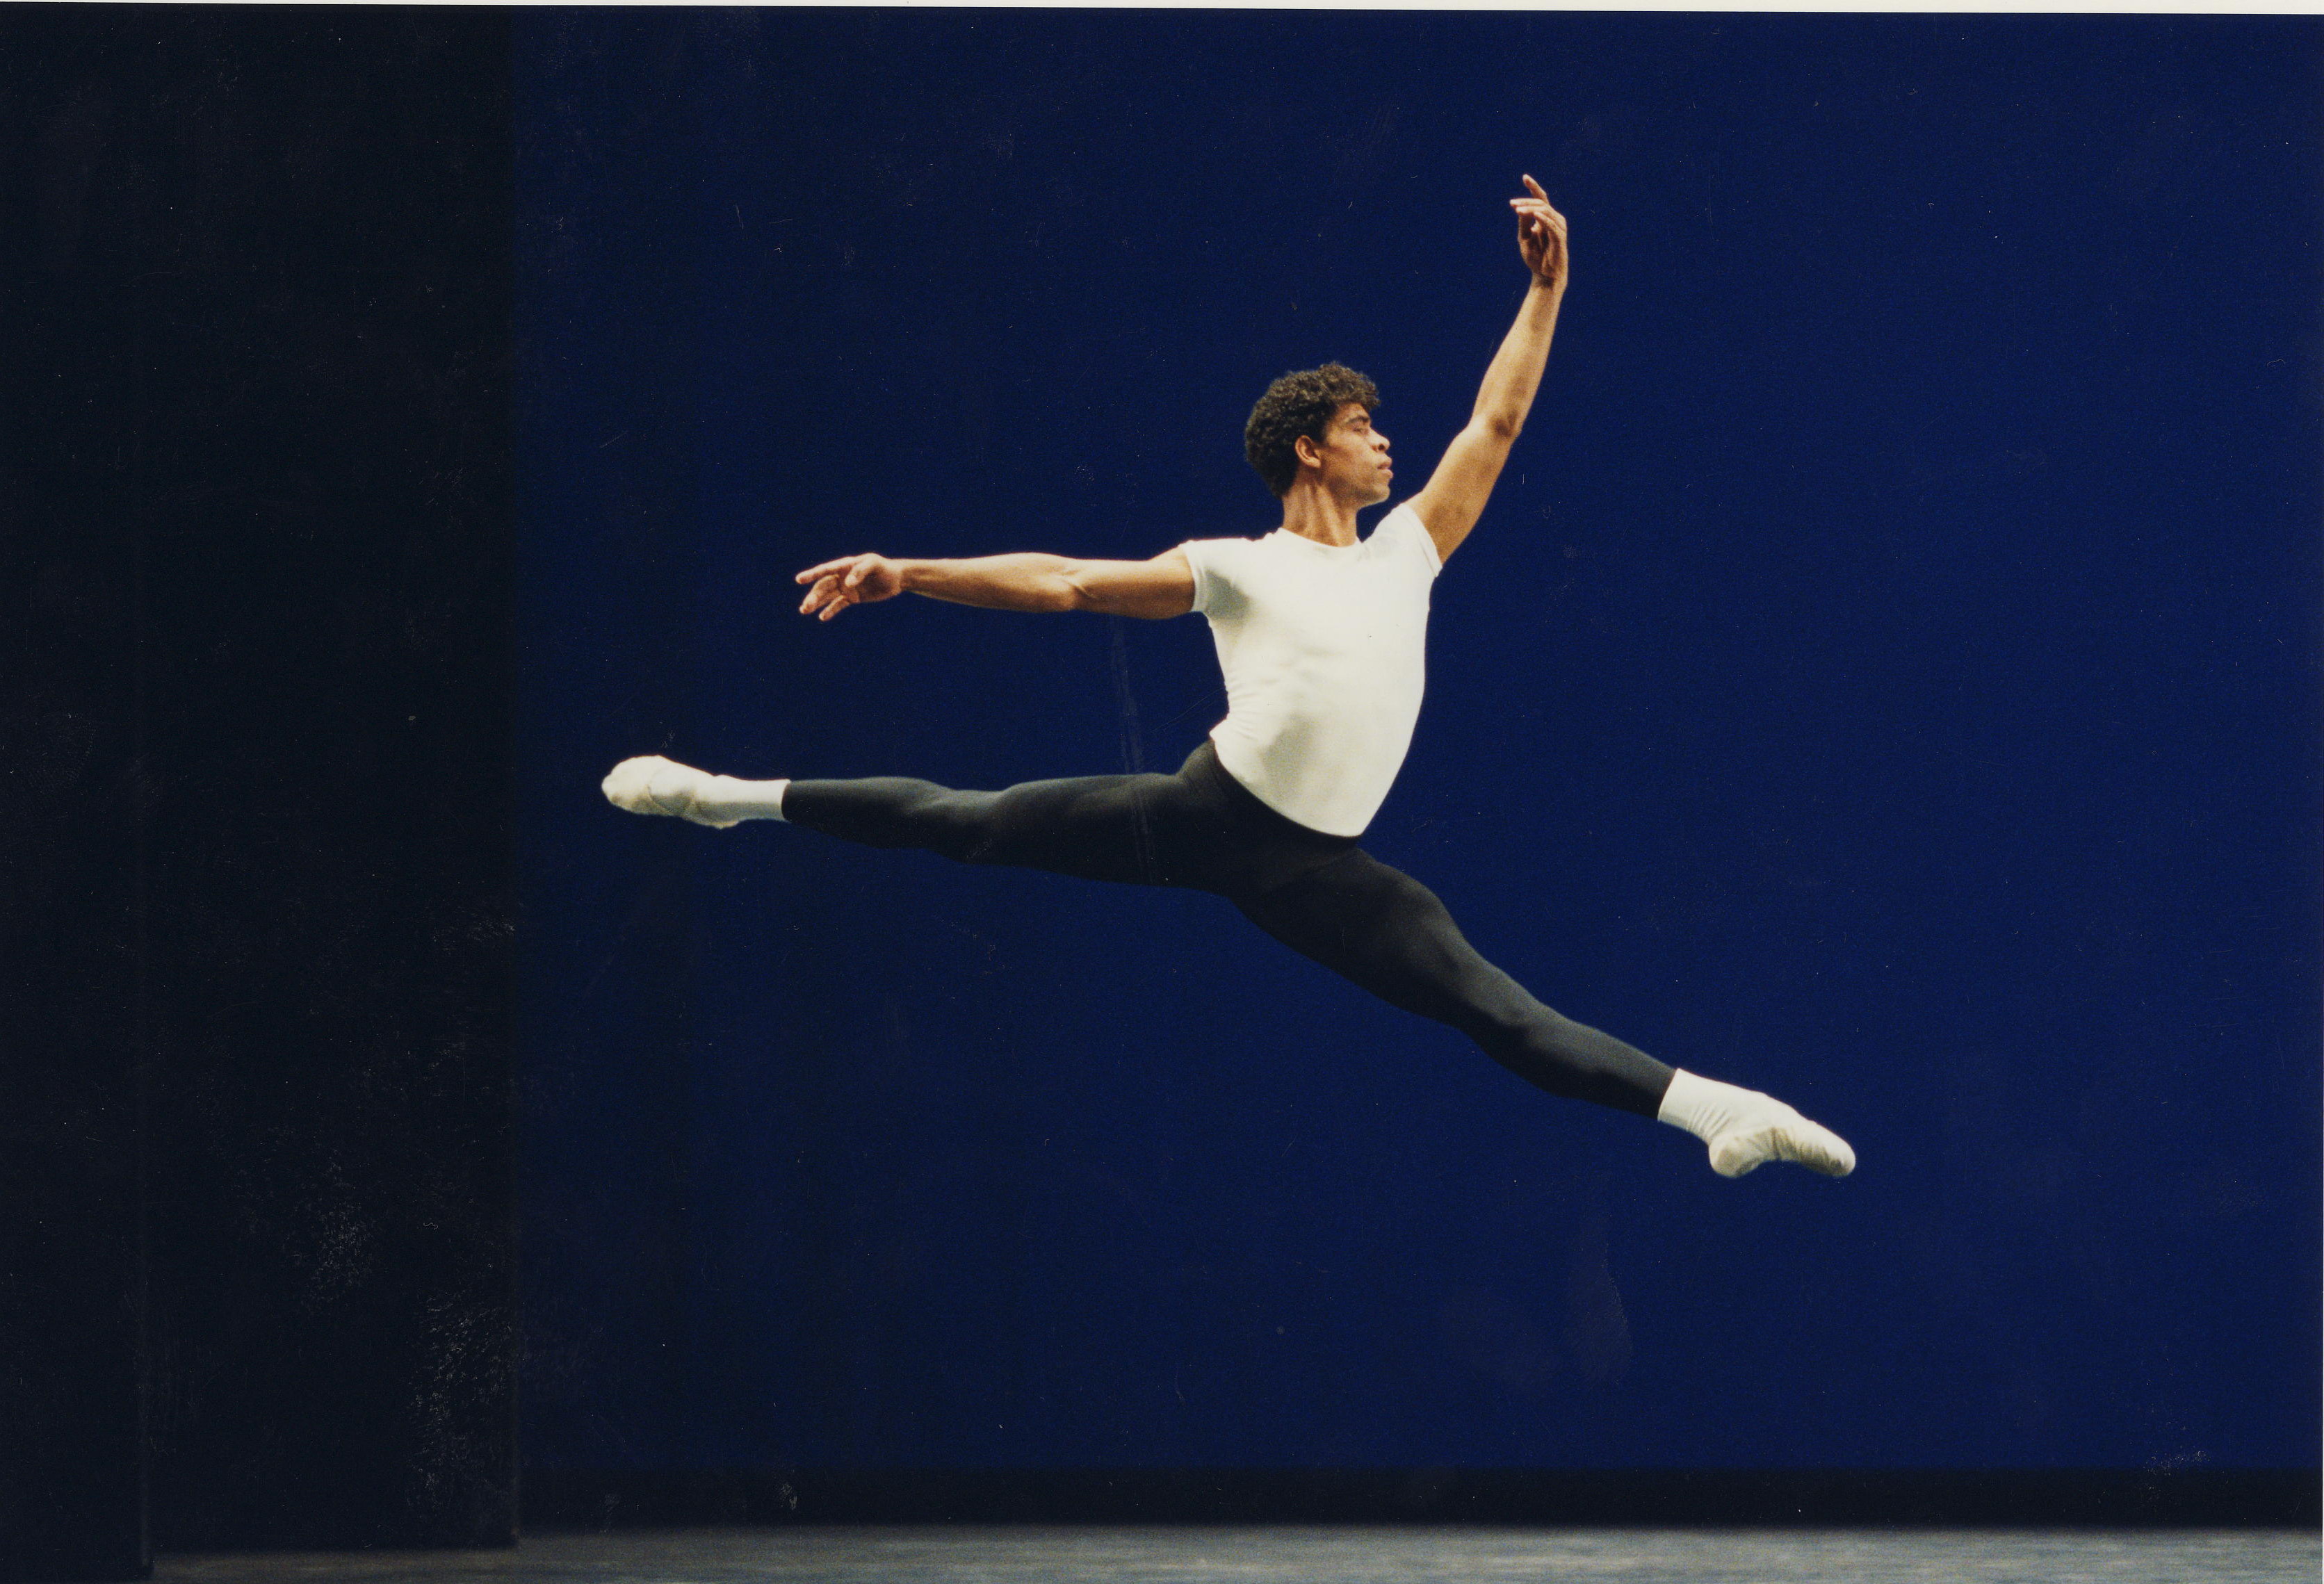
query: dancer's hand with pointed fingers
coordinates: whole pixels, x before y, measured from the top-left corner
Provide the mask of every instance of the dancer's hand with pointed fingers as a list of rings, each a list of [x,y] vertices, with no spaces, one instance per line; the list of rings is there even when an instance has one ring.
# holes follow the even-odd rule
[[[1526,265],[1543,284],[1558,289],[1564,287],[1567,272],[1567,220],[1549,204],[1543,188],[1528,174],[1522,179],[1531,196],[1509,199],[1518,216],[1518,245]]]
[[[872,552],[835,558],[799,573],[794,581],[811,585],[799,609],[803,614],[818,614],[818,620],[827,621],[850,605],[884,601],[906,591],[902,565]]]

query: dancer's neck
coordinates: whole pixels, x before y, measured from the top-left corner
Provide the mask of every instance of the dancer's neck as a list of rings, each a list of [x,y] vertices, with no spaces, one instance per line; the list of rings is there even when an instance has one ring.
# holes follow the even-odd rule
[[[1320,486],[1308,486],[1302,481],[1284,499],[1283,531],[1333,547],[1346,548],[1359,543],[1356,516],[1362,502],[1335,499]]]

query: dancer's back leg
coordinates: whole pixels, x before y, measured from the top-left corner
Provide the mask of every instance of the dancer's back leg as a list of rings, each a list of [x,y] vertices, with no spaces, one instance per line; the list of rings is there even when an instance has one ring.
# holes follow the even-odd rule
[[[1441,900],[1423,884],[1359,849],[1270,891],[1233,896],[1237,907],[1268,934],[1390,1003],[1464,1031],[1501,1064],[1548,1091],[1655,1117],[1674,1069],[1610,1036],[1561,1016],[1484,958],[1466,941]]]
[[[783,816],[792,823],[867,846],[930,850],[959,862],[1032,868],[1088,879],[1148,885],[1184,884],[1172,835],[1175,807],[1184,790],[1176,776],[1144,774],[1073,778],[1024,783],[998,792],[957,790],[920,779],[896,778],[792,781],[783,797]]]

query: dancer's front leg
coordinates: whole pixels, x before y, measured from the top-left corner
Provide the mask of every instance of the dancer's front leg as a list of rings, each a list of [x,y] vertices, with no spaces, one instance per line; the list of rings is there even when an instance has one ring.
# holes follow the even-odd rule
[[[1555,1013],[1473,949],[1434,894],[1416,880],[1359,851],[1263,895],[1233,898],[1245,914],[1277,938],[1396,1006],[1459,1028],[1514,1073],[1550,1092],[1647,1115],[1692,1133],[1707,1144],[1711,1167],[1724,1176],[1738,1176],[1770,1160],[1794,1161],[1830,1176],[1846,1175],[1855,1165],[1854,1151],[1839,1137],[1769,1096],[1669,1067],[1617,1038]]]

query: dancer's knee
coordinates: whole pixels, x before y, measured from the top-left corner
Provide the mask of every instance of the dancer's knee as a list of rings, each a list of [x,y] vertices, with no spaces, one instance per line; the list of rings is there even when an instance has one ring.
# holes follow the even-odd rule
[[[1001,841],[1001,822],[995,817],[998,794],[931,787],[920,798],[913,816],[926,833],[926,847],[958,862],[973,863],[1008,861],[991,855]]]
[[[979,833],[970,861],[1038,869],[1084,878],[1135,883],[1160,883],[1158,840],[1147,806],[1154,784],[1167,784],[1167,777],[1139,776],[1084,778],[1025,783],[987,796],[969,812]]]

